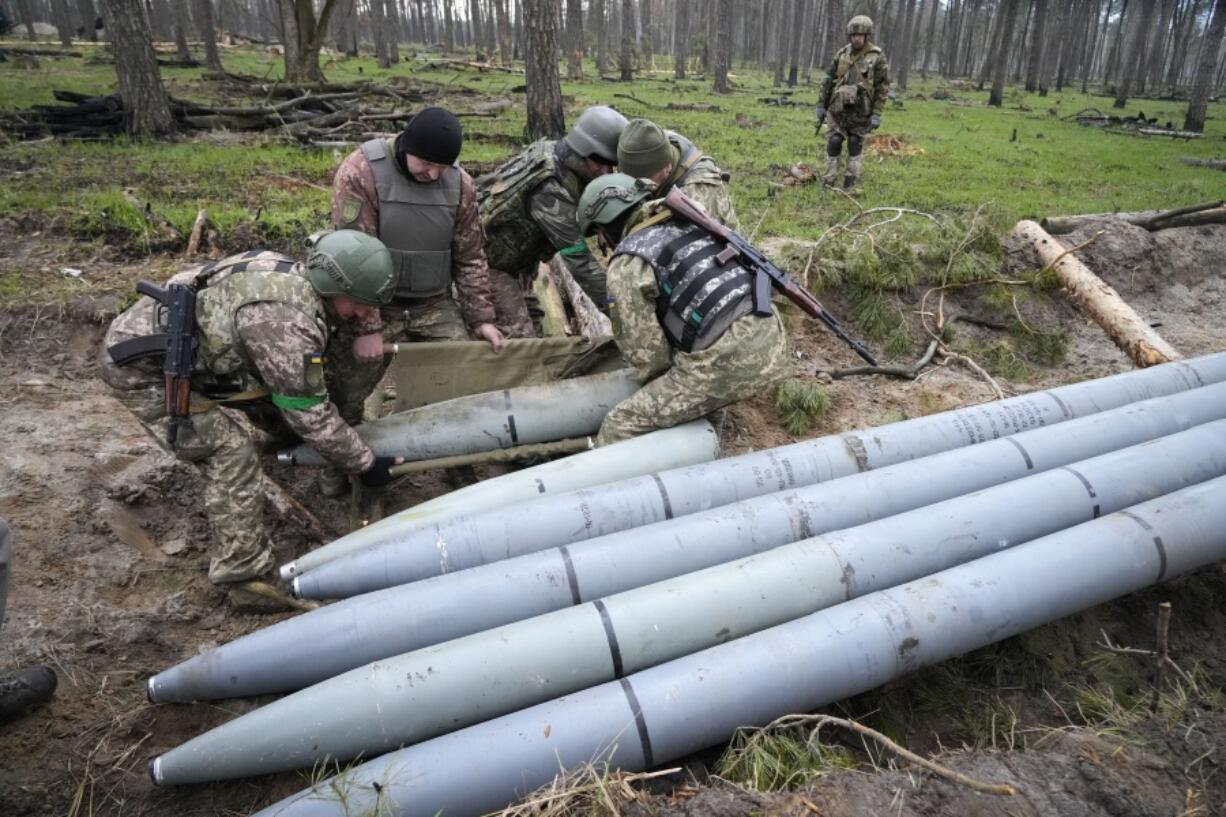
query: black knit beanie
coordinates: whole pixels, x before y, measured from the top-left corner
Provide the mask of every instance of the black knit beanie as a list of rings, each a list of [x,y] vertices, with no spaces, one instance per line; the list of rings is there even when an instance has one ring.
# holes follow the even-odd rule
[[[449,111],[440,107],[427,107],[418,112],[411,120],[397,141],[397,154],[409,153],[423,160],[439,164],[452,165],[460,155],[463,139],[461,124],[458,118]]]

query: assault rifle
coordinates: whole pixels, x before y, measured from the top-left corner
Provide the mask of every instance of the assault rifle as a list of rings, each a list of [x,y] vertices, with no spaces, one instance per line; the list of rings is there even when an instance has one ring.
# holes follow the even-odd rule
[[[770,293],[772,285],[806,313],[822,322],[832,333],[872,366],[878,366],[877,362],[864,342],[848,335],[836,320],[812,294],[798,284],[784,271],[777,267],[742,236],[709,216],[677,188],[672,188],[664,199],[664,204],[671,212],[703,229],[727,245],[715,258],[722,265],[735,258],[742,266],[755,275],[754,288],[754,313],[764,317],[771,314]]]
[[[120,366],[149,357],[163,357],[165,411],[169,418],[167,441],[172,448],[175,444],[180,423],[185,418],[190,417],[190,388],[194,363],[195,289],[189,285],[169,284],[164,288],[144,280],[137,283],[137,292],[151,297],[161,305],[156,308],[158,315],[156,325],[166,331],[114,344],[107,350],[113,361]]]

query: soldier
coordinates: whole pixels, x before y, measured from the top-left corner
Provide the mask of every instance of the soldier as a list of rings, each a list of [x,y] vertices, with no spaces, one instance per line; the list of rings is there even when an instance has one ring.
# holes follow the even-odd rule
[[[651,196],[661,199],[675,186],[690,198],[700,203],[709,214],[731,229],[739,230],[737,217],[726,186],[728,175],[719,168],[711,157],[705,155],[689,140],[677,133],[665,130],[647,119],[635,119],[628,124],[619,141],[617,151],[619,171],[636,178],[649,179],[658,186]]]
[[[358,230],[380,238],[390,251],[398,277],[391,303],[356,325],[341,328],[330,388],[345,420],[354,425],[362,420],[363,402],[381,380],[391,359],[383,357],[383,342],[403,340],[465,340],[471,335],[488,341],[498,351],[504,338],[496,327],[473,179],[455,163],[462,146],[461,122],[447,110],[431,106],[417,113],[397,139],[374,139],[364,143],[340,164],[333,183],[332,220],[337,229]]]
[[[733,261],[721,265],[715,255],[723,247],[704,230],[672,216],[660,201],[644,202],[656,193],[626,174],[618,173],[599,178],[587,186],[579,203],[580,226],[585,235],[598,232],[603,243],[615,247],[607,276],[610,310],[616,342],[624,358],[637,369],[641,389],[608,412],[596,440],[600,446],[692,420],[769,388],[788,373],[789,362],[786,333],[773,307],[765,318],[754,314],[753,275]]]
[[[833,186],[837,183],[839,157],[845,140],[848,148],[848,159],[843,185],[844,189],[852,189],[862,172],[864,139],[867,134],[880,126],[881,116],[889,91],[889,75],[886,57],[878,46],[870,41],[874,24],[868,16],[858,15],[850,20],[847,27],[850,42],[836,53],[829,71],[823,80],[816,110],[818,131],[828,116],[827,164],[823,179],[824,185]]]
[[[378,240],[356,230],[324,234],[308,252],[305,264],[275,253],[255,250],[174,275],[169,282],[195,287],[194,373],[191,379],[191,417],[171,447],[165,440],[170,421],[166,411],[162,363],[150,359],[119,365],[112,356],[114,344],[161,332],[160,310],[153,299],[145,296],[111,322],[100,357],[100,374],[145,428],[182,460],[196,463],[205,479],[204,501],[215,543],[208,575],[213,584],[233,586],[266,576],[275,564],[262,521],[264,494],[258,448],[242,425],[220,408],[240,409],[256,426],[277,434],[291,434],[309,443],[339,469],[373,488],[388,483],[395,458],[377,457],[340,416],[325,387],[325,365],[331,365],[336,325],[360,323],[389,301],[397,281],[391,253]],[[241,605],[244,593],[231,593],[231,598]],[[241,589],[268,591],[263,585]]]
[[[524,295],[536,276],[537,264],[559,253],[576,282],[601,310],[606,309],[605,274],[577,229],[576,205],[586,183],[611,171],[617,159],[618,138],[627,121],[620,113],[606,106],[593,106],[584,111],[562,141],[540,140],[478,181],[478,201],[495,307],[500,327],[509,337],[533,337],[535,333]]]

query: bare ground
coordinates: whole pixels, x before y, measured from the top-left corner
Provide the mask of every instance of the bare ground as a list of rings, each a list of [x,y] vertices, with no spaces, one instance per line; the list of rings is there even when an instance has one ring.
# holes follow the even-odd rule
[[[151,706],[144,697],[145,678],[201,649],[267,624],[269,617],[233,613],[205,580],[208,540],[195,471],[165,455],[93,377],[93,357],[104,326],[135,277],[165,277],[177,264],[165,256],[131,266],[105,249],[53,239],[55,226],[7,222],[0,228],[0,277],[53,281],[63,266],[84,269],[80,295],[61,304],[0,312],[0,513],[13,525],[15,562],[8,614],[0,635],[0,669],[44,661],[58,670],[61,685],[52,704],[0,730],[0,815],[241,815],[303,787],[306,778],[290,774],[220,785],[155,790],[144,771],[147,759],[263,701],[246,700],[206,706]],[[1157,721],[1139,726],[1146,740],[1134,747],[1073,730],[1020,750],[955,751],[944,762],[971,775],[1019,785],[1024,795],[1006,800],[977,795],[908,767],[828,775],[798,794],[760,794],[719,785],[676,785],[633,806],[653,814],[1137,815],[1213,814],[1226,800],[1218,769],[1223,734],[1221,713],[1208,706],[1200,721],[1175,728]],[[1208,227],[1149,234],[1115,226],[1082,254],[1177,348],[1189,356],[1225,349],[1226,230]],[[933,368],[915,383],[870,377],[830,383],[833,405],[815,434],[886,422],[991,399],[992,391],[977,374],[952,364]],[[1058,297],[1040,303],[1035,319],[1062,326],[1070,335],[1067,363],[1003,387],[1018,392],[1127,370],[1130,364],[1097,329]],[[1074,677],[1101,626],[1121,641],[1149,647],[1146,612],[1164,590],[1139,595],[1075,618],[1049,635]],[[1179,613],[1176,647],[1210,657],[1201,666],[1213,686],[1224,686],[1220,571],[1200,575],[1189,595],[1206,599],[1193,614]],[[723,431],[727,454],[788,442],[766,397],[729,410]],[[851,354],[807,322],[796,331],[799,367],[854,364]],[[310,476],[270,464],[268,473],[331,525],[345,518],[345,506],[320,497]],[[1012,688],[1008,678],[1000,682],[1023,724],[1064,726],[1076,720],[1034,692]],[[952,716],[917,717],[904,737],[911,748],[940,753],[952,746],[939,738]],[[277,554],[287,559],[316,543],[293,518],[273,520]],[[447,489],[438,479],[424,475],[399,486],[395,499],[404,506]],[[1011,265],[1034,265],[1023,250],[1011,248]],[[904,682],[880,693],[882,701],[907,693]]]

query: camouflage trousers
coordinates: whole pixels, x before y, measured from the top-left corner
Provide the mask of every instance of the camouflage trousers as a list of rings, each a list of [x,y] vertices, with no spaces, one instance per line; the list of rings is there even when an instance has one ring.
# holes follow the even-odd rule
[[[365,401],[382,381],[391,362],[390,354],[377,363],[359,363],[353,355],[352,347],[354,335],[343,323],[335,328],[328,349],[329,364],[326,368],[326,380],[330,400],[337,406],[342,418],[350,425],[360,424],[363,420]],[[383,339],[385,343],[469,340],[469,336],[459,306],[452,298],[444,296],[410,302],[394,303],[381,309]]]
[[[208,575],[211,582],[221,584],[245,581],[261,576],[274,568],[274,558],[265,532],[263,516],[264,494],[262,483],[263,475],[255,442],[238,421],[217,407],[192,415],[190,420],[180,424],[174,449],[170,450],[166,443],[168,420],[164,408],[163,390],[160,384],[152,384],[144,388],[113,391],[118,400],[135,415],[142,425],[162,446],[179,459],[196,465],[205,479],[204,502],[214,542]]]
[[[507,338],[533,338],[539,335],[536,324],[540,321],[533,318],[533,308],[536,304],[536,299],[532,292],[532,275],[526,272],[507,272],[491,267],[489,271],[491,298],[496,314],[496,325]]]
[[[786,333],[777,314],[769,318],[746,316],[736,319],[723,336],[708,348],[694,353],[674,352],[673,366],[612,409],[602,422],[596,445],[605,445],[660,429],[667,428],[705,416],[730,404],[766,391],[791,373]]]

